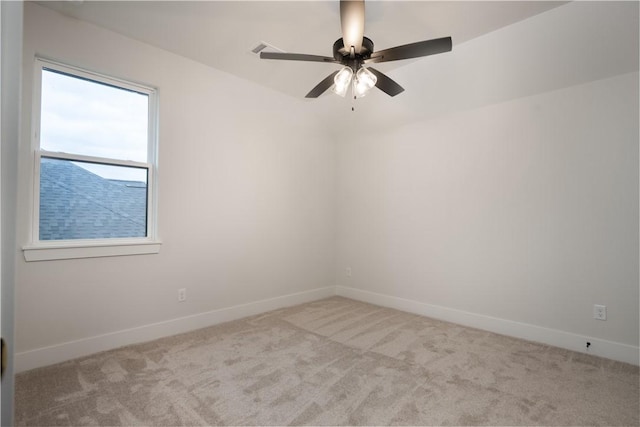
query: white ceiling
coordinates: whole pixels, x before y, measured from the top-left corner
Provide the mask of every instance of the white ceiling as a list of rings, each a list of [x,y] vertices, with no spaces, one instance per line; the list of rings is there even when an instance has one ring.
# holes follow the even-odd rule
[[[158,1],[85,1],[39,2],[44,6],[186,57],[295,97],[301,98],[322,79],[338,67],[328,64],[261,60],[250,51],[262,40],[287,52],[304,53],[331,56],[333,42],[340,37],[339,5],[337,1]],[[566,3],[549,1],[367,1],[365,34],[374,41],[376,51],[416,41],[448,36],[452,37],[454,51],[457,45]],[[406,64],[408,60],[381,64],[377,68],[385,72]],[[429,57],[413,61],[429,61]]]

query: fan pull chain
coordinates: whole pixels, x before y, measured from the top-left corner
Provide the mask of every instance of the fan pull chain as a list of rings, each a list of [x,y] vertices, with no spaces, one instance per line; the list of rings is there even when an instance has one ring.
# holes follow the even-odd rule
[[[352,112],[356,111],[355,110],[355,103],[356,97],[354,94],[352,104]]]

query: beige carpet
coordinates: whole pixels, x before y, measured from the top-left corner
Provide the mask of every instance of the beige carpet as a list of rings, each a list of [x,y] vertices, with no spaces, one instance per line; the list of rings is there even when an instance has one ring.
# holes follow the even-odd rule
[[[639,369],[635,366],[501,336],[338,297],[334,297],[143,344],[135,345],[32,371],[16,376],[16,419],[17,425],[347,425],[639,425]]]

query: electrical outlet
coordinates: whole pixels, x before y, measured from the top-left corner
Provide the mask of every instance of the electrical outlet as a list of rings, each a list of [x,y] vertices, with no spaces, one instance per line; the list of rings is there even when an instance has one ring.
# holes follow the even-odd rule
[[[178,289],[178,302],[182,302],[186,301],[186,288],[182,288]]]
[[[594,319],[606,321],[607,318],[606,307],[605,305],[597,305],[597,304],[593,306],[593,315]]]
[[[346,267],[345,269],[345,273],[347,277],[352,277],[352,271],[351,267]]]

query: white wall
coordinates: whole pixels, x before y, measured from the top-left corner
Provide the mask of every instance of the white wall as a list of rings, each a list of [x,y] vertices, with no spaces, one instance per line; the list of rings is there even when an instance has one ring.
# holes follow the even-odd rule
[[[338,250],[335,275],[342,294],[408,309],[422,303],[416,311],[583,351],[586,339],[599,341],[592,352],[638,363],[639,310],[638,263],[638,4],[575,2],[471,41],[430,63],[415,63],[400,70],[398,79],[429,79],[421,99],[408,98],[415,110],[406,113],[413,122],[399,125],[380,119],[369,130],[364,126],[338,146]],[[593,320],[593,304],[607,305],[608,321]],[[345,274],[346,267],[352,267],[352,278]]]
[[[293,294],[298,295],[258,306],[264,309],[326,294],[326,286],[333,286],[334,212],[334,143],[323,138],[315,119],[300,112],[299,101],[180,57],[56,13],[29,2],[25,6],[23,141],[20,150],[19,217],[17,231],[18,246],[28,243],[32,156],[29,146],[33,59],[36,54],[111,75],[157,86],[160,98],[159,185],[159,235],[163,243],[159,255],[84,259],[26,263],[21,256],[17,265],[16,316],[16,348],[22,369],[129,342],[199,326],[260,309],[254,307],[220,317],[210,313],[198,319],[198,314]],[[117,335],[121,331],[193,315],[174,328],[168,323],[147,333],[142,330]],[[177,303],[177,288],[187,287],[187,303]]]
[[[6,426],[13,425],[14,367],[13,351],[14,347],[14,300],[16,245],[15,224],[16,219],[17,175],[17,157],[20,126],[20,84],[21,78],[20,67],[22,51],[22,28],[23,8],[21,2],[0,2],[1,21],[0,25],[1,55],[1,105],[0,109],[1,121],[1,148],[0,152],[1,162],[1,212],[1,262],[0,266],[1,278],[1,334],[7,345],[8,363],[1,382],[1,425]]]
[[[339,176],[340,187],[339,284],[393,296],[638,346],[638,73],[626,75],[414,124],[382,134],[366,135],[341,146]],[[592,319],[592,304],[607,304],[609,319],[605,322]],[[347,278],[342,269],[350,265],[354,276]]]

